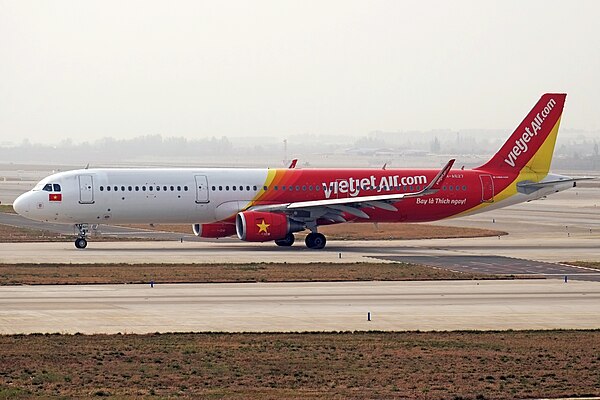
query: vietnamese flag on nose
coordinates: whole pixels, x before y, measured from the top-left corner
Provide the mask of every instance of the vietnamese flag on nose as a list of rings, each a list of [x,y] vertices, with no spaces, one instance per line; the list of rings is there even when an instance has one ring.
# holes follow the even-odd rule
[[[56,194],[49,194],[49,201],[62,201],[62,194],[58,193],[59,194],[54,193]]]

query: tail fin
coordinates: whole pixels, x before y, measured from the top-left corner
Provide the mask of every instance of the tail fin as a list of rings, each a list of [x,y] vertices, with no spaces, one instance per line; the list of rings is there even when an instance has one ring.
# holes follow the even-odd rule
[[[566,94],[550,94],[544,94],[502,147],[487,163],[475,169],[479,170],[496,171],[511,174],[517,174],[527,168],[532,172],[540,174],[547,174],[549,170],[565,100]]]

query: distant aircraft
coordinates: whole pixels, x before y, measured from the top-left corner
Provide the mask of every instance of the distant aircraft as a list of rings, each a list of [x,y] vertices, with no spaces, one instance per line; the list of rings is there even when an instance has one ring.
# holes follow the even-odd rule
[[[84,169],[58,173],[43,179],[30,191],[20,196],[13,205],[16,212],[24,217],[45,222],[74,224],[79,233],[75,243],[76,248],[85,248],[90,225],[103,223],[122,224],[190,223],[195,234],[206,239],[237,235],[239,239],[250,242],[274,241],[278,246],[291,246],[295,241],[294,233],[309,229],[305,242],[310,249],[322,249],[326,243],[325,235],[318,233],[318,226],[350,222],[423,222],[468,215],[532,200],[573,187],[579,179],[548,173],[564,105],[566,94],[544,94],[503,146],[487,163],[471,170],[452,170],[454,160],[450,160],[441,170],[411,169],[299,169],[235,169],[215,168],[159,169]]]

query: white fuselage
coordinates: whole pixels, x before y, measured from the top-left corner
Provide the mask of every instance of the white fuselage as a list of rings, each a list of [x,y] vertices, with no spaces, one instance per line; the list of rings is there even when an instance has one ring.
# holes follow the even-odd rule
[[[14,206],[18,213],[31,219],[48,222],[71,223],[202,223],[218,221],[234,216],[238,212],[244,209],[263,187],[268,170],[264,169],[87,169],[58,173],[50,176],[41,181],[34,189],[24,194],[15,201]],[[49,185],[60,185],[60,190],[43,190]],[[55,197],[60,194],[60,201]]]

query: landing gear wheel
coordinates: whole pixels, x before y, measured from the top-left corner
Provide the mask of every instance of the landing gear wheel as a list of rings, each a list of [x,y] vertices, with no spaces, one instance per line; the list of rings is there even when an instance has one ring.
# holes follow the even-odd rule
[[[83,249],[86,248],[87,244],[87,240],[83,238],[79,238],[75,240],[75,247],[79,249]]]
[[[326,239],[324,235],[319,233],[309,233],[306,238],[305,241],[307,247],[313,249],[322,249],[325,247],[326,243]]]
[[[283,239],[275,240],[275,244],[279,246],[287,247],[292,246],[295,240],[295,238],[293,234],[292,233],[288,233]]]

